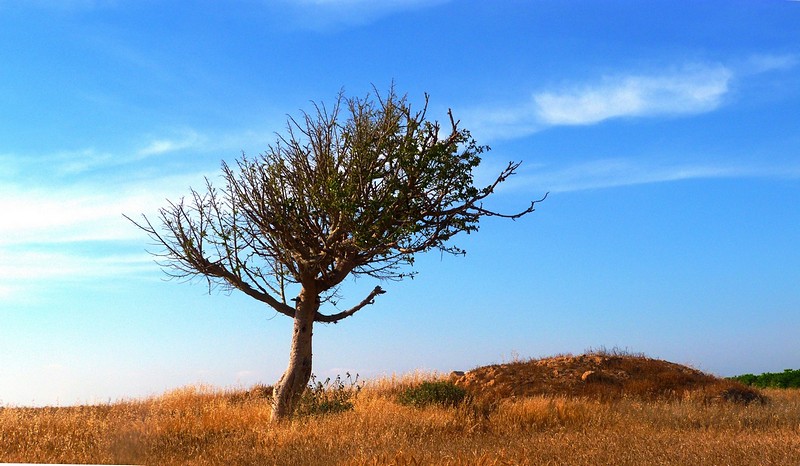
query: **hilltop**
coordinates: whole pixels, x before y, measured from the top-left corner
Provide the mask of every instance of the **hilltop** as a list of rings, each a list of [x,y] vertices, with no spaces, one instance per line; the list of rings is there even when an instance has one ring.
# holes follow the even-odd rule
[[[677,399],[689,396],[698,396],[706,401],[721,400],[747,404],[753,401],[764,402],[765,398],[760,392],[739,382],[720,378],[686,366],[637,354],[599,351],[576,356],[565,355],[479,367],[466,373],[454,373],[449,377],[451,381],[479,398],[492,399],[516,398],[532,396],[555,396],[584,397],[606,401],[624,398],[632,398],[644,400]]]

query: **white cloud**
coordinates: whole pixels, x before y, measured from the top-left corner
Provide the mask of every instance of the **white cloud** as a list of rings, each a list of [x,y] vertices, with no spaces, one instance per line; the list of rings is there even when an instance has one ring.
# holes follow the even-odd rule
[[[156,139],[152,141],[145,147],[138,152],[140,156],[147,156],[158,155],[166,153],[189,149],[199,149],[204,143],[206,139],[194,130],[186,130],[183,135],[177,138],[167,139]]]
[[[188,186],[200,186],[203,182],[203,173],[167,175],[152,179],[92,181],[85,181],[71,185],[31,187],[23,184],[0,183],[0,299],[3,303],[27,301],[30,294],[36,295],[39,289],[46,289],[52,281],[75,281],[156,273],[151,257],[144,250],[148,241],[145,234],[124,218],[123,213],[133,217],[145,212],[152,217],[165,203],[165,199],[176,199],[186,194]]]
[[[546,125],[581,125],[597,123],[607,119],[619,117],[694,114],[714,110],[721,104],[723,96],[728,92],[732,72],[723,66],[714,67],[693,67],[676,73],[656,75],[638,75],[604,78],[601,83],[580,88],[554,92],[544,92],[535,94],[533,98],[535,105],[535,117]]]
[[[56,154],[50,158],[54,164],[50,167],[56,170],[59,175],[71,175],[83,173],[99,166],[105,166],[114,162],[115,158],[113,154],[98,152],[92,148],[73,151],[64,151]]]
[[[71,177],[99,170],[116,169],[144,161],[149,158],[179,151],[192,150],[199,153],[203,153],[213,150],[239,150],[232,140],[236,135],[219,135],[214,140],[219,141],[212,145],[208,142],[210,138],[192,128],[173,131],[173,137],[155,137],[143,143],[140,149],[120,152],[107,152],[90,147],[73,150],[64,150],[46,154],[0,154],[0,180],[25,174],[29,175],[34,174],[40,178],[50,181],[54,177]]]
[[[535,133],[547,126],[536,118],[536,111],[533,102],[526,102],[520,105],[504,107],[468,109],[459,113],[464,124],[480,141],[488,141],[500,139],[511,139]]]
[[[51,179],[55,177],[72,176],[81,174],[97,168],[123,164],[129,161],[128,157],[98,151],[93,148],[84,148],[77,150],[64,150],[49,154],[12,154],[8,153],[0,155],[0,183],[4,179],[18,178],[24,176],[33,178],[38,177],[45,179]]]
[[[473,108],[460,113],[464,122],[481,140],[508,139],[525,136],[553,126],[590,125],[617,118],[634,118],[691,115],[714,111],[724,104],[734,81],[747,79],[758,74],[788,70],[800,65],[800,56],[793,54],[759,54],[729,65],[717,64],[686,64],[682,66],[644,72],[620,73],[602,77],[595,81],[581,84],[572,83],[555,89],[535,91],[531,97],[513,105]]]
[[[203,172],[182,175],[166,176],[150,180],[139,180],[126,185],[119,183],[89,183],[73,186],[56,186],[29,188],[24,186],[6,185],[0,189],[0,245],[45,243],[52,244],[86,241],[103,241],[128,240],[140,236],[122,216],[123,212],[132,216],[139,212],[153,212],[164,203],[164,199],[177,198],[186,194],[188,186],[200,186],[203,182]]]
[[[604,77],[593,83],[565,86],[559,89],[538,91],[522,103],[504,107],[468,109],[463,119],[481,140],[502,139],[525,136],[551,126],[596,124],[612,118],[688,115],[712,111],[722,105],[734,75],[733,71],[723,65],[688,65],[680,68],[647,73],[623,74]]]
[[[133,155],[129,157],[128,162],[144,160],[150,157],[179,152],[193,152],[205,154],[216,153],[225,154],[228,158],[238,156],[242,150],[250,152],[259,152],[266,149],[267,145],[274,142],[276,131],[280,132],[285,126],[285,118],[276,116],[273,120],[262,122],[260,126],[256,126],[248,129],[232,131],[201,132],[189,127],[172,131],[170,136],[164,137],[154,137],[147,142]],[[179,156],[184,154],[175,154]]]
[[[213,145],[206,142],[212,139],[192,129],[184,129],[171,138],[154,138],[141,145],[139,150],[116,153],[102,152],[92,148],[35,155],[0,154],[0,246],[28,244],[59,244],[90,241],[123,241],[141,238],[141,234],[122,215],[136,216],[141,212],[153,213],[166,204],[165,199],[177,199],[188,194],[188,187],[203,188],[205,176],[216,180],[219,166],[217,158],[185,157],[183,153],[170,159],[148,160],[156,156],[191,148],[197,155],[213,150],[229,151],[232,156],[242,149],[235,142],[244,140],[254,147],[256,140],[263,140],[266,130],[215,135]]]
[[[675,165],[657,166],[638,164],[631,160],[617,159],[608,159],[584,163],[563,169],[551,174],[554,185],[554,191],[569,191],[624,186],[699,178],[714,178],[735,176],[742,173],[740,169],[729,167],[718,167],[707,165]]]
[[[159,208],[166,205],[166,199],[176,200],[188,194],[188,187],[203,187],[205,175],[214,179],[218,165],[184,157],[146,161],[151,157],[170,149],[201,144],[202,136],[193,131],[185,131],[182,138],[177,138],[168,144],[143,144],[151,151],[111,153],[100,152],[92,148],[37,155],[0,154],[0,234],[0,301],[7,304],[27,302],[49,286],[46,282],[83,280],[144,274],[158,274],[151,257],[144,251],[148,243],[147,235],[124,218],[123,213],[135,219],[142,212],[153,218]]]
[[[40,299],[43,293],[59,284],[101,280],[122,277],[155,277],[158,273],[151,256],[144,251],[132,253],[106,255],[101,252],[90,253],[85,251],[74,251],[69,248],[62,248],[56,251],[49,248],[38,249],[27,245],[23,247],[10,247],[0,244],[0,305],[31,303]]]
[[[218,167],[216,159],[203,161],[195,157],[162,157],[165,153],[188,149],[201,153],[207,149],[204,136],[193,130],[182,130],[174,138],[155,138],[141,145],[144,149],[110,153],[90,148],[35,155],[0,154],[0,285],[0,301],[4,304],[29,302],[53,284],[125,276],[159,276],[152,257],[145,252],[148,241],[146,234],[124,218],[123,213],[133,218],[144,212],[152,218],[168,199],[176,200],[188,194],[188,187],[203,187],[205,175],[214,178]]]
[[[152,258],[145,252],[138,254],[102,256],[91,256],[83,254],[64,252],[49,252],[24,249],[18,250],[0,248],[0,279],[6,283],[21,282],[46,279],[56,279],[79,280],[113,276],[121,274],[130,274],[133,270],[140,271],[152,270]],[[12,287],[5,285],[7,293],[11,291]]]

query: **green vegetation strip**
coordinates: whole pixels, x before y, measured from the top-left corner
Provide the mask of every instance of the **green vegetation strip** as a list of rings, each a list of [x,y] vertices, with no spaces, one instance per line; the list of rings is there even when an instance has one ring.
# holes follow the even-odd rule
[[[763,373],[760,375],[746,374],[729,378],[738,381],[748,385],[763,388],[800,388],[800,370],[785,369],[784,372],[774,373]]]

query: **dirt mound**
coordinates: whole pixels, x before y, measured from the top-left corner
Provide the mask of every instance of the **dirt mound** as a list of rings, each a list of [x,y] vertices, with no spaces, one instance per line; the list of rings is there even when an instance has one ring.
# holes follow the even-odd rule
[[[675,399],[695,395],[709,401],[719,400],[732,401],[746,404],[753,401],[764,402],[765,398],[756,390],[737,382],[718,378],[689,367],[640,355],[590,353],[578,356],[564,355],[547,358],[480,367],[463,374],[455,373],[450,377],[453,382],[478,398],[493,399],[542,395],[586,397],[608,401],[625,397],[648,400]]]

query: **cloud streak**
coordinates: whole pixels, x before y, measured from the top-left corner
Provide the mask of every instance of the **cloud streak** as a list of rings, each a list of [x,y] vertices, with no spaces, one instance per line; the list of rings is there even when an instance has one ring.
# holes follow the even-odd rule
[[[771,55],[765,54],[750,57],[736,65],[727,66],[717,63],[697,63],[648,72],[622,73],[604,76],[593,82],[563,85],[557,88],[537,91],[516,105],[465,109],[463,119],[482,140],[509,139],[526,136],[550,127],[592,125],[615,119],[689,116],[713,111],[724,105],[736,80],[764,73],[786,70],[795,67],[800,61],[796,55]]]
[[[473,125],[475,133],[486,139],[504,139],[525,136],[552,126],[591,125],[618,118],[691,115],[715,110],[723,103],[734,75],[733,71],[721,65],[690,65],[677,70],[657,72],[646,74],[624,74],[602,77],[598,82],[565,86],[558,89],[535,92],[529,99],[517,105],[500,108],[486,108],[467,110],[464,120]]]
[[[656,163],[627,158],[609,158],[595,160],[564,167],[551,168],[547,166],[534,167],[535,173],[531,171],[521,173],[516,180],[510,180],[514,187],[519,188],[523,186],[527,190],[557,192],[569,192],[657,183],[697,179],[746,178],[800,178],[800,165],[793,166],[773,167],[747,165],[703,163]]]
[[[198,149],[207,145],[206,138],[193,130],[186,130],[182,136],[174,138],[162,138],[153,140],[145,147],[139,150],[138,154],[143,157],[153,156],[190,149]]]
[[[611,118],[693,114],[714,110],[722,103],[722,99],[729,89],[729,84],[733,73],[724,66],[696,67],[666,75],[636,75],[604,78],[601,83],[573,89],[538,93],[533,96],[534,118],[546,125],[584,125],[598,123]]]
[[[14,264],[21,272],[14,275],[9,269],[0,270],[0,278],[14,276],[28,279],[51,272],[45,269],[48,263],[69,264],[59,268],[63,270],[81,270],[75,276],[95,276],[90,270],[98,267],[110,271],[108,263],[81,252],[72,252],[55,257],[49,250],[69,251],[75,244],[98,243],[133,244],[142,245],[146,237],[122,215],[137,217],[141,212],[152,216],[170,199],[175,200],[187,195],[189,186],[202,188],[205,176],[217,181],[219,159],[200,155],[215,150],[226,150],[234,154],[242,148],[232,149],[243,140],[252,145],[264,138],[265,131],[249,131],[232,134],[221,133],[212,138],[189,128],[169,136],[145,139],[132,150],[115,153],[99,151],[92,148],[37,155],[0,154],[0,256],[5,264]],[[135,264],[125,259],[107,258],[120,266],[112,270],[120,274]],[[6,285],[0,296],[8,296],[9,290]],[[31,272],[41,268],[41,273]]]
[[[166,176],[150,180],[142,180],[128,184],[85,183],[77,186],[57,186],[32,189],[22,186],[9,185],[0,189],[0,246],[14,244],[58,244],[91,241],[115,241],[128,240],[138,237],[122,217],[122,213],[153,212],[162,205],[165,198],[176,197],[185,194],[187,186],[203,184],[203,173]]]
[[[4,303],[25,301],[32,290],[36,293],[47,287],[45,282],[54,279],[61,281],[77,281],[154,273],[152,259],[145,251],[146,236],[123,217],[123,213],[134,217],[141,213],[154,215],[167,199],[177,199],[186,194],[188,187],[202,185],[205,172],[194,169],[161,174],[157,176],[126,176],[127,169],[123,166],[120,173],[103,177],[64,176],[70,159],[62,154],[56,157],[64,163],[50,170],[61,173],[65,178],[56,178],[47,183],[32,183],[23,174],[34,171],[37,165],[21,157],[3,157],[7,160],[20,160],[17,166],[0,176],[0,299]],[[103,157],[89,161],[81,170],[115,165],[120,161],[112,162]],[[41,157],[45,164],[52,162],[54,157]]]
[[[145,253],[135,254],[103,256],[95,256],[61,251],[57,252],[38,251],[27,249],[17,250],[0,248],[0,279],[5,283],[23,282],[37,280],[82,280],[123,275],[129,275],[135,271],[143,272],[152,271],[152,258]],[[4,285],[8,295],[14,288],[10,286]],[[4,295],[0,289],[0,296]]]

